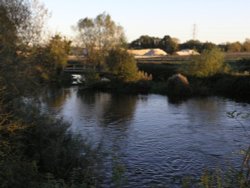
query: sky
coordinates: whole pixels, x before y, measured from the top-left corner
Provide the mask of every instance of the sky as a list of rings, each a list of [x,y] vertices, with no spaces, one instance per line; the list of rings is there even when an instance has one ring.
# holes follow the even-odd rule
[[[166,35],[177,38],[182,42],[193,39],[193,29],[196,24],[196,35],[195,39],[205,42],[207,41],[217,43],[235,42],[236,41],[244,42],[246,38],[250,38],[250,15],[249,11],[250,5],[250,0],[40,0],[51,13],[51,16],[48,22],[48,26],[52,33],[59,33],[68,37],[73,37],[75,34],[72,27],[76,26],[78,20],[86,17],[93,18],[104,12],[110,14],[113,20],[124,28],[125,33],[129,42],[138,38],[142,35],[147,35],[161,38]]]

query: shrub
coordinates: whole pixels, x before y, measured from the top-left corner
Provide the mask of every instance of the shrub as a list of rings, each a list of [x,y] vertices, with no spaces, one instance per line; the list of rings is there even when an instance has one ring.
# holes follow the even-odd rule
[[[89,187],[97,184],[98,178],[96,174],[97,172],[97,156],[95,150],[91,148],[81,139],[77,137],[68,130],[69,125],[61,120],[56,119],[47,114],[41,114],[39,108],[26,103],[15,104],[16,110],[11,111],[14,118],[9,118],[10,125],[6,126],[1,126],[0,137],[0,187],[28,187],[44,187],[41,185],[50,185],[54,182],[62,182],[66,187],[82,185]],[[50,175],[49,179],[46,177]]]
[[[109,54],[106,60],[108,67],[111,72],[112,73],[117,76],[118,79],[126,82],[129,81],[134,81],[138,79],[138,69],[136,63],[136,62],[133,56],[129,54],[126,50],[122,49],[113,49],[109,51]]]
[[[224,61],[224,54],[218,48],[214,48],[210,50],[204,50],[200,56],[195,56],[193,60],[190,64],[188,64],[184,71],[187,74],[199,77],[204,77],[211,76],[215,74],[224,72],[226,71],[226,67]]]

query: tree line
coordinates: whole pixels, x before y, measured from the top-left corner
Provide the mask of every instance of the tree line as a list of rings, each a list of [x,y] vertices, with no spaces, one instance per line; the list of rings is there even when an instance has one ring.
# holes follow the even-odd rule
[[[210,50],[216,47],[220,48],[222,51],[227,52],[250,52],[250,39],[246,39],[244,43],[236,42],[231,42],[233,43],[228,42],[224,44],[217,44],[210,42],[202,42],[198,40],[189,40],[183,43],[180,43],[178,39],[167,35],[162,38],[149,36],[147,35],[142,35],[137,39],[133,41],[129,44],[129,48],[135,49],[152,48],[159,48],[165,51],[170,54],[172,54],[177,51],[179,50],[188,49],[192,49],[196,50],[201,53],[202,51],[206,50]]]

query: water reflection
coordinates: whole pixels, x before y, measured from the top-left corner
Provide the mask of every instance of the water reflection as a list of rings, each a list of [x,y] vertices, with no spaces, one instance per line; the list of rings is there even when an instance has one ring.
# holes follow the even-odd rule
[[[67,120],[72,122],[71,128],[76,134],[80,134],[87,138],[93,143],[97,143],[102,145],[101,150],[107,154],[104,158],[104,169],[103,173],[106,179],[104,187],[109,187],[112,176],[112,171],[114,163],[114,158],[119,163],[123,164],[126,169],[126,175],[129,183],[128,187],[150,187],[153,183],[157,188],[157,185],[163,185],[167,182],[171,184],[171,179],[189,174],[198,175],[205,167],[214,168],[218,165],[222,165],[230,163],[235,166],[240,165],[242,156],[238,155],[240,150],[249,145],[249,138],[245,136],[244,130],[238,126],[236,122],[231,119],[227,118],[226,113],[232,109],[243,112],[250,111],[250,105],[238,103],[220,98],[215,97],[211,98],[195,99],[188,100],[180,103],[169,103],[166,96],[154,95],[119,95],[104,93],[87,93],[78,94],[76,90],[72,89],[64,92],[59,91],[47,96],[48,101],[51,106],[60,108],[60,114]],[[245,120],[244,125],[249,125],[249,120]],[[246,128],[250,131],[250,125]]]
[[[44,90],[40,98],[42,102],[43,102],[47,103],[49,107],[56,108],[61,108],[63,106],[67,99],[71,97],[71,93],[72,93],[70,89],[60,88],[49,88],[45,90]]]
[[[111,94],[111,99],[104,107],[103,117],[101,121],[103,126],[116,125],[123,124],[123,126],[129,125],[131,120],[133,119],[134,112],[136,107],[137,98],[136,96],[112,95]]]
[[[208,98],[204,99],[200,98],[201,99],[194,99],[190,100],[183,104],[183,105],[186,110],[187,114],[189,117],[190,122],[202,125],[205,121],[207,123],[214,124],[217,120],[218,122],[221,118],[224,119],[226,114],[225,107],[226,103],[223,102],[222,99],[219,99],[215,97],[211,97],[213,98]]]
[[[86,93],[78,94],[76,99],[75,108],[77,108],[79,112],[81,112],[80,116],[83,116],[91,119],[94,115],[100,126],[112,126],[120,124],[122,122],[126,123],[124,124],[129,124],[130,120],[132,120],[136,106],[137,97],[135,96],[129,96],[113,95],[106,93],[96,93],[88,92]]]
[[[124,166],[126,162],[124,158],[126,155],[126,151],[130,129],[135,112],[137,101],[137,96],[127,95],[121,95],[102,93],[84,93],[77,96],[77,101],[76,106],[78,113],[80,112],[82,117],[81,121],[85,127],[84,132],[94,130],[94,134],[91,135],[94,137],[94,141],[99,143],[99,146],[104,154],[104,164],[105,168],[102,173],[105,174],[105,180],[104,181],[106,185],[110,185],[112,178],[112,171],[116,168],[117,164],[122,164]],[[89,126],[89,130],[85,128]],[[88,136],[92,134],[88,132]]]

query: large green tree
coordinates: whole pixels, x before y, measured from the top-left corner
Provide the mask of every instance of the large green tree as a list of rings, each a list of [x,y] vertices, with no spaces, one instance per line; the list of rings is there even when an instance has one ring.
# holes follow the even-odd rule
[[[109,51],[109,55],[106,57],[106,61],[110,72],[114,74],[118,80],[124,81],[126,82],[130,81],[134,81],[138,80],[138,69],[134,57],[126,51],[127,50],[116,48],[118,49],[113,49]]]
[[[112,19],[110,15],[105,13],[101,13],[103,14],[100,14],[94,18],[87,18],[87,17],[79,20],[76,29],[77,27],[77,41],[80,45],[81,46],[87,49],[90,60],[94,63],[98,65],[103,65],[105,58],[106,54],[107,56],[108,51],[114,48],[121,47],[126,43],[126,39],[124,33],[123,28],[115,23]]]

